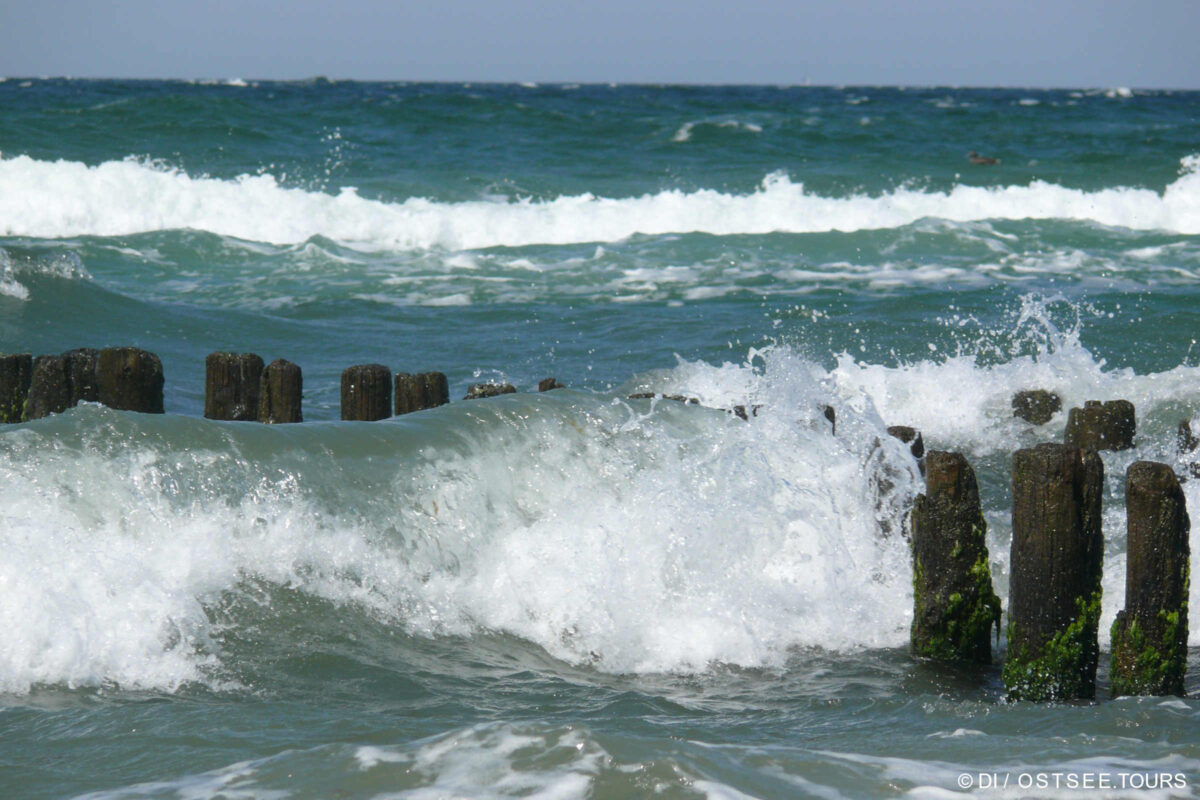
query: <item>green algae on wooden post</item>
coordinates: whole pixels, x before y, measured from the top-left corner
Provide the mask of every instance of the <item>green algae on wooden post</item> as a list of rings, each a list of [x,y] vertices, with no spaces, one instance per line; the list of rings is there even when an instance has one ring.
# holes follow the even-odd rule
[[[18,423],[25,420],[25,406],[32,379],[33,367],[33,358],[31,354],[0,354],[0,423]]]
[[[1000,624],[1001,604],[992,587],[985,536],[986,532],[975,475],[965,457],[957,453],[930,451],[926,456],[926,492],[917,497],[911,515],[913,560],[914,617],[911,629],[912,646],[915,654],[940,660],[990,663],[992,630]]]
[[[1140,460],[1129,467],[1126,475],[1127,551],[1125,608],[1117,616],[1112,627],[1111,691],[1113,695],[1183,695],[1188,636],[1189,544],[1190,522],[1182,489],[1174,472],[1165,464]]]
[[[1103,545],[1101,525],[1101,498],[1103,490],[1103,464],[1096,452],[1057,444],[1043,444],[1014,453],[1012,471],[1012,513],[1013,527],[1007,655],[1002,674],[1009,699],[1042,700],[1093,699],[1099,651],[1097,639],[1100,612]]]

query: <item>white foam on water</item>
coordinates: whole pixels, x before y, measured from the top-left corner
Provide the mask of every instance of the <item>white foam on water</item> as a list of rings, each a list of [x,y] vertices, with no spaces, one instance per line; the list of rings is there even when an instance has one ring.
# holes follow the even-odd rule
[[[313,463],[300,474],[264,475],[264,467],[239,455],[236,439],[221,447],[148,445],[136,432],[112,433],[125,417],[93,405],[61,418],[4,432],[0,446],[0,628],[7,632],[0,658],[0,690],[21,693],[39,684],[174,689],[191,681],[213,683],[221,653],[207,609],[249,578],[362,608],[422,635],[501,631],[524,638],[562,659],[615,672],[696,672],[716,663],[781,666],[794,646],[854,649],[904,644],[911,615],[908,547],[899,536],[879,537],[879,514],[897,517],[899,505],[878,495],[882,472],[910,497],[918,480],[915,463],[867,406],[840,409],[838,436],[832,436],[818,406],[830,388],[812,380],[816,368],[788,350],[761,354],[752,365],[681,364],[672,380],[698,390],[708,402],[761,403],[765,408],[748,424],[720,410],[656,401],[536,398],[547,407],[531,414],[523,397],[450,407],[446,443],[369,467],[374,479],[392,482],[373,513],[363,518],[359,501],[319,505],[309,495],[354,466],[325,460],[325,447],[313,444]],[[53,431],[67,422],[83,427],[84,445],[67,446]],[[384,427],[380,435],[404,435],[400,425]]]
[[[735,119],[707,119],[686,122],[678,128],[671,138],[673,142],[681,143],[690,141],[695,130],[699,127],[710,127],[731,129],[744,131],[750,133],[761,133],[763,129],[760,125],[753,123],[740,121]]]
[[[993,219],[1068,219],[1143,230],[1158,229],[1183,233],[1200,233],[1200,155],[1183,158],[1181,176],[1161,193],[1147,189],[1116,187],[1087,192],[1037,180],[1026,186],[980,187],[959,185],[945,193],[902,188],[878,196],[827,197],[810,193],[783,173],[769,174],[755,192],[738,195],[705,189],[689,192],[671,190],[629,198],[607,198],[584,194],[548,200],[441,202],[420,198],[391,202],[362,198],[352,186],[333,194],[283,187],[272,174],[246,175],[230,180],[193,176],[168,166],[131,158],[92,166],[73,161],[42,161],[20,155],[0,158],[0,235],[57,238],[84,235],[118,236],[157,230],[194,229],[252,241],[291,245],[318,236],[360,247],[386,249],[461,249],[621,240],[635,234],[702,232],[723,235],[786,232],[796,233],[896,228],[928,217],[964,222]]]
[[[15,278],[15,271],[12,258],[4,249],[0,247],[0,295],[23,301],[29,298],[29,290]]]

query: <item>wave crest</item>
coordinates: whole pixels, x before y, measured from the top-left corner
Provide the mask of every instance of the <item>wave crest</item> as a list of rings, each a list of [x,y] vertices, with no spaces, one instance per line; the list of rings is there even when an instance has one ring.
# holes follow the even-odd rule
[[[755,192],[739,195],[704,189],[689,192],[670,190],[628,198],[605,198],[586,193],[543,201],[486,200],[446,203],[420,197],[394,202],[362,198],[352,186],[333,194],[282,187],[272,175],[243,175],[231,180],[190,176],[183,171],[132,157],[93,166],[71,161],[39,161],[24,155],[0,159],[0,235],[56,238],[86,235],[115,236],[162,230],[195,229],[252,241],[292,245],[319,236],[366,249],[476,249],[489,247],[615,241],[634,235],[702,232],[717,235],[849,231],[895,228],[929,217],[963,222],[990,219],[1067,219],[1142,230],[1158,229],[1188,234],[1200,233],[1200,154],[1183,158],[1180,177],[1162,192],[1122,186],[1087,192],[1037,180],[1026,186],[981,187],[957,186],[945,193],[902,188],[877,196],[826,197],[810,193],[783,173],[770,173]]]

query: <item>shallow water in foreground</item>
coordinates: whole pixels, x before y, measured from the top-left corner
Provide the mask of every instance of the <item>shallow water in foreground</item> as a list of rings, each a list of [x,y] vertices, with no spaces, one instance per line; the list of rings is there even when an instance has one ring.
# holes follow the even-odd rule
[[[1105,652],[1097,703],[1005,703],[998,668],[946,669],[908,655],[912,567],[899,524],[920,484],[915,462],[884,427],[916,425],[932,448],[964,451],[979,475],[997,591],[1008,604],[1009,460],[1013,449],[1062,437],[1065,411],[1037,429],[1011,418],[1012,392],[1033,386],[1059,391],[1068,406],[1124,396],[1139,409],[1136,449],[1106,455],[1103,644],[1123,597],[1125,534],[1122,475],[1140,457],[1187,468],[1173,441],[1176,423],[1200,413],[1200,157],[1195,146],[1200,94],[1184,92],[725,87],[491,86],[326,83],[39,81],[0,81],[0,351],[43,353],[132,343],[160,354],[166,375],[166,415],[144,417],[91,405],[0,431],[0,791],[5,798],[747,797],[1031,796],[1191,797],[1200,778],[1200,630],[1193,633],[1187,698],[1109,698]],[[204,355],[215,350],[252,351],[304,367],[304,425],[272,427],[202,420]],[[372,424],[338,421],[338,378],[344,366],[377,361],[401,371],[444,370],[451,381],[451,406]],[[461,403],[470,383],[512,380],[522,394]],[[648,390],[698,396],[701,406],[627,398]],[[968,164],[971,148],[1002,159],[991,169]],[[569,387],[542,395],[530,389],[551,374]],[[723,410],[738,404],[761,407],[747,423]],[[1184,485],[1190,506],[1200,507],[1200,484]],[[837,409],[835,435],[820,408]]]

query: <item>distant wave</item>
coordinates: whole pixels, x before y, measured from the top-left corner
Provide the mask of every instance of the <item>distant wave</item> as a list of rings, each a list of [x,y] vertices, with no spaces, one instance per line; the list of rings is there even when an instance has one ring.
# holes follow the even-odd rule
[[[1183,158],[1181,176],[1162,192],[1120,186],[1090,192],[1039,181],[1026,186],[983,187],[957,186],[947,193],[902,189],[875,196],[827,197],[813,194],[783,173],[772,173],[750,194],[732,194],[706,189],[689,192],[670,190],[628,198],[604,198],[587,193],[544,201],[485,200],[447,203],[420,198],[391,202],[365,199],[348,187],[336,195],[280,186],[272,175],[242,176],[232,180],[190,176],[183,171],[131,158],[93,166],[71,161],[40,161],[24,155],[0,159],[0,235],[54,238],[87,235],[123,235],[168,229],[196,229],[253,241],[286,244],[302,242],[319,235],[349,245],[380,249],[455,249],[613,241],[639,234],[702,232],[723,235],[787,232],[797,233],[895,228],[926,217],[966,221],[993,219],[1068,219],[1134,229],[1200,233],[1200,154]]]

